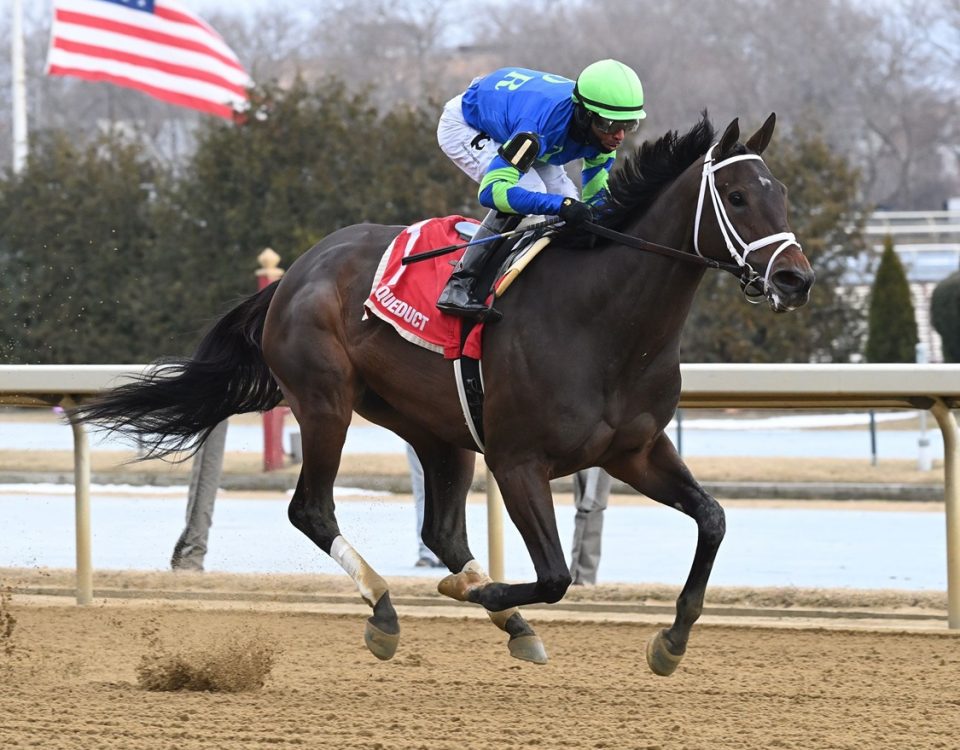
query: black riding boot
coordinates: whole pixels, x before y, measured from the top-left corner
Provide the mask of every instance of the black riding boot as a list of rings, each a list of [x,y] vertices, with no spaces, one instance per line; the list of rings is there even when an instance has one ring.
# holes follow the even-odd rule
[[[462,257],[437,301],[437,308],[446,313],[479,321],[493,323],[501,319],[501,314],[492,307],[488,307],[479,296],[484,294],[484,290],[477,290],[476,285],[488,258],[492,257],[503,240],[493,240],[486,243],[469,246]],[[490,211],[473,237],[474,241],[510,230],[510,225],[516,226],[522,217]]]
[[[483,268],[487,257],[495,248],[491,247],[496,241],[485,244],[469,247],[455,269],[437,302],[437,308],[448,314],[484,321],[491,315],[492,311],[485,303],[477,298],[476,289],[477,279]]]

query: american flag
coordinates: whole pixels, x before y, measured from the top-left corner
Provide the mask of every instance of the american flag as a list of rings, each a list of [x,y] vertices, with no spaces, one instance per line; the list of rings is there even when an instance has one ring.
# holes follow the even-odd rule
[[[227,118],[246,108],[248,98],[246,89],[252,83],[235,54],[212,27],[185,7],[179,0],[54,0],[54,17],[47,69],[49,75],[74,76],[89,80],[105,81],[142,91],[160,100]]]

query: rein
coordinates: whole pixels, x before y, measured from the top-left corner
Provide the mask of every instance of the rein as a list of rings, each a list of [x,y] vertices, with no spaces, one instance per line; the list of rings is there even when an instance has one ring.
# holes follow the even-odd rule
[[[738,277],[743,276],[743,270],[741,266],[734,263],[719,261],[699,255],[690,254],[677,249],[625,234],[593,222],[585,222],[579,227],[585,231],[617,242],[623,245],[637,249],[654,253],[710,268],[727,271]]]

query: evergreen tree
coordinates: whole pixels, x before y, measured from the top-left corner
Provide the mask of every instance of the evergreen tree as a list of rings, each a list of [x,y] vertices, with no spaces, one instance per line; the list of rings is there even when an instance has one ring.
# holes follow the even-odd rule
[[[201,130],[198,147],[171,201],[174,231],[167,239],[170,253],[180,258],[184,275],[177,301],[187,319],[205,321],[254,288],[255,257],[267,246],[281,255],[284,268],[323,237],[342,227],[355,223],[408,224],[428,217],[475,210],[476,187],[447,160],[435,142],[436,113],[402,106],[384,114],[376,112],[365,93],[348,92],[341,82],[331,79],[312,86],[299,79],[287,89],[271,87],[254,92],[250,117],[239,126],[212,122]]]
[[[931,321],[934,328],[941,337],[944,361],[954,363],[960,362],[960,272],[955,272],[936,285],[931,300]]]
[[[789,190],[790,224],[817,276],[808,305],[788,313],[775,316],[766,304],[749,305],[743,298],[737,280],[724,272],[708,271],[698,292],[684,331],[681,349],[683,361],[708,362],[806,362],[847,361],[862,349],[863,312],[844,288],[844,276],[850,260],[863,251],[862,212],[856,200],[859,176],[843,157],[832,152],[814,126],[789,133],[778,132],[763,157],[772,172]]]
[[[888,235],[885,239],[883,252],[871,291],[869,309],[869,329],[865,355],[868,362],[877,363],[912,363],[916,361],[917,327],[906,273],[895,251],[892,238]]]
[[[73,145],[62,132],[35,138],[27,169],[19,175],[7,175],[0,183],[0,303],[5,311],[0,326],[0,359],[5,362],[32,363],[92,363],[148,361],[170,346],[161,332],[168,309],[163,302],[162,269],[154,251],[153,192],[163,177],[138,146],[116,135],[103,135],[84,148]]]
[[[281,254],[284,267],[328,233],[353,223],[408,224],[423,218],[457,212],[479,215],[475,185],[449,162],[435,143],[436,112],[402,106],[382,115],[371,106],[365,93],[351,93],[332,79],[312,87],[299,80],[289,89],[267,88],[254,94],[250,118],[238,125],[209,120],[200,128],[197,151],[176,177],[163,169],[141,146],[113,133],[81,146],[59,131],[36,139],[27,170],[0,179],[0,300],[6,312],[0,327],[0,361],[31,363],[147,362],[165,355],[189,354],[203,329],[236,299],[255,290],[256,256],[268,245]]]

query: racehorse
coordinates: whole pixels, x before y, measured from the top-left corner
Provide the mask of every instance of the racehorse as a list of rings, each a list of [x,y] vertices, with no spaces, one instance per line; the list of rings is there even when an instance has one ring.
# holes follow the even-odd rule
[[[516,607],[561,600],[571,582],[557,530],[549,481],[597,465],[644,495],[682,511],[697,522],[698,539],[689,575],[677,600],[674,624],[654,634],[647,646],[647,663],[657,675],[672,674],[685,652],[692,627],[701,613],[708,578],[725,530],[724,510],[694,479],[664,431],[676,411],[681,389],[679,350],[681,331],[703,274],[709,266],[736,271],[748,296],[765,299],[776,313],[806,304],[815,275],[787,223],[786,191],[760,158],[774,130],[774,114],[742,145],[737,119],[717,138],[706,113],[687,134],[670,133],[641,147],[610,180],[610,208],[599,222],[607,237],[587,248],[580,231],[562,234],[497,303],[504,319],[483,332],[483,359],[485,459],[536,568],[536,582],[493,582],[468,549],[464,502],[473,476],[477,446],[466,425],[450,362],[401,338],[384,321],[360,315],[381,255],[403,227],[361,224],[337,230],[296,260],[281,280],[240,303],[210,329],[191,358],[165,361],[139,380],[118,387],[75,411],[76,418],[136,437],[152,457],[196,448],[216,425],[231,414],[270,409],[285,399],[301,428],[303,465],[288,511],[291,522],[346,570],[373,611],[364,629],[367,645],[378,658],[390,659],[399,644],[399,626],[386,583],[339,532],[332,490],[352,412],[393,431],[415,447],[426,474],[426,501],[422,538],[452,573],[440,582],[440,593],[484,606],[494,622],[511,636],[507,644],[514,657],[545,663],[544,646]],[[661,254],[640,251],[637,246],[667,247]]]

